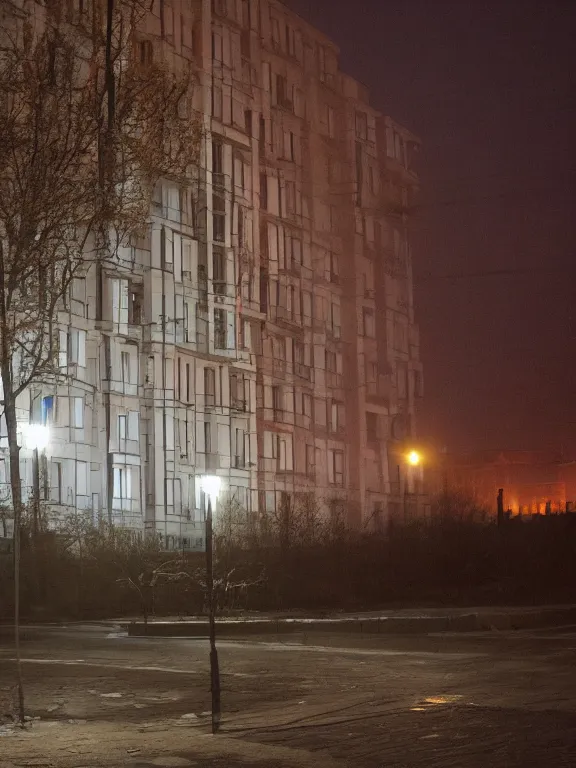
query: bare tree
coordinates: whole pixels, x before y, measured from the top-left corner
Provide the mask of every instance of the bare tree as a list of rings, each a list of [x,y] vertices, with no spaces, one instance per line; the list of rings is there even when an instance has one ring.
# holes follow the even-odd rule
[[[185,178],[198,153],[199,123],[190,112],[191,72],[172,68],[160,44],[148,42],[143,56],[137,32],[145,19],[146,5],[140,0],[97,0],[79,25],[65,15],[68,3],[33,4],[30,16],[17,19],[11,12],[13,4],[0,0],[1,9],[15,23],[4,24],[0,39],[0,374],[2,387],[0,401],[6,421],[10,461],[10,481],[14,521],[15,624],[16,655],[19,660],[19,587],[20,527],[22,512],[17,410],[28,387],[35,381],[55,380],[60,376],[58,318],[74,276],[113,256],[116,247],[146,227],[154,184],[163,176]],[[21,675],[19,681],[19,715],[25,719]]]

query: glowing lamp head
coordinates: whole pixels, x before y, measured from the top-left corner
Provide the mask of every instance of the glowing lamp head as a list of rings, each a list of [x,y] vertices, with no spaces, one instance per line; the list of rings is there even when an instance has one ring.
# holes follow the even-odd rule
[[[409,452],[407,456],[407,460],[409,465],[415,467],[420,465],[422,459],[420,453],[415,450]]]
[[[217,499],[221,489],[221,478],[214,475],[205,475],[200,478],[200,486],[203,492],[212,500]]]
[[[26,424],[23,431],[25,446],[30,449],[43,450],[47,447],[50,437],[50,431],[48,426],[40,424]]]

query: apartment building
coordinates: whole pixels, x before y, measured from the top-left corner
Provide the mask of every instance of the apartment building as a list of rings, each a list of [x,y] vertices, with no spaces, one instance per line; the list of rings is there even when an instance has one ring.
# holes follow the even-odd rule
[[[338,50],[334,43],[275,1],[252,6],[243,2],[244,17],[234,17],[229,6],[219,5],[212,26],[234,37],[236,21],[241,21],[245,55],[261,76],[251,108],[259,119],[256,135],[260,181],[259,210],[255,213],[259,234],[260,307],[263,319],[257,366],[257,415],[259,450],[259,508],[269,514],[313,495],[316,503],[332,512],[344,511],[350,523],[382,525],[387,515],[406,511],[407,496],[413,506],[421,489],[419,471],[407,467],[404,452],[415,436],[415,402],[422,394],[422,377],[412,297],[412,283],[407,214],[418,184],[411,165],[419,141],[406,130],[370,107],[367,90],[338,69]]]
[[[36,385],[21,397],[19,414],[23,433],[22,467],[25,492],[33,488],[33,453],[24,440],[27,423],[50,424],[50,440],[40,456],[42,495],[56,514],[85,513],[127,527],[160,531],[168,547],[195,548],[205,507],[198,479],[206,473],[222,477],[223,499],[232,499],[251,516],[281,513],[295,503],[312,501],[330,514],[343,513],[353,525],[381,525],[388,515],[399,514],[418,489],[418,478],[403,457],[415,431],[415,404],[423,389],[413,302],[407,214],[417,185],[411,158],[419,143],[408,131],[370,107],[366,89],[339,70],[337,46],[276,0],[156,0],[137,39],[144,58],[162,53],[174,64],[191,61],[197,75],[193,106],[204,127],[200,165],[185,189],[164,181],[157,185],[151,209],[149,231],[97,270],[94,266],[74,281],[60,316],[60,382]],[[0,484],[7,481],[6,456],[0,459]],[[0,449],[6,455],[5,425],[1,425]]]

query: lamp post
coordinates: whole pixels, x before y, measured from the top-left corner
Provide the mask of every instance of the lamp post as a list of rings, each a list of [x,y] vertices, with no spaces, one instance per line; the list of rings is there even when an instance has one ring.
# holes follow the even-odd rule
[[[216,505],[221,486],[221,480],[218,476],[210,475],[201,476],[201,488],[207,498],[206,509],[206,580],[208,596],[209,628],[210,659],[211,697],[211,713],[212,733],[215,734],[219,729],[221,713],[220,680],[218,655],[216,646],[215,605],[213,557],[213,531],[212,504]]]
[[[40,479],[39,452],[44,451],[48,444],[50,436],[49,426],[42,424],[29,423],[25,428],[24,433],[25,445],[28,449],[32,449],[33,490],[33,537],[37,537],[39,530],[40,502]]]
[[[42,573],[44,561],[38,543],[40,512],[40,471],[39,452],[45,450],[48,444],[50,436],[49,426],[43,424],[31,423],[25,426],[24,435],[24,443],[27,448],[32,450],[33,498],[32,510],[33,514],[32,525],[32,542],[35,566],[35,586],[36,598],[40,600],[40,586],[43,582]]]
[[[417,450],[412,449],[406,455],[406,461],[410,472],[421,466],[422,460],[422,454]],[[404,519],[406,522],[407,514],[408,478],[405,475],[403,503],[404,509]]]

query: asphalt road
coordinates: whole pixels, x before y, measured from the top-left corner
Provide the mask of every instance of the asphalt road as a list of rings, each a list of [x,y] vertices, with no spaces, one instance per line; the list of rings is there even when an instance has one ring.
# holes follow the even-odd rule
[[[409,768],[439,766],[446,768],[507,768],[576,766],[576,627],[543,631],[398,637],[295,636],[227,641],[219,643],[222,676],[223,738],[242,746],[253,745],[255,757],[263,746],[283,748],[282,755],[330,757],[344,765],[372,768]],[[27,629],[22,650],[29,713],[50,724],[80,724],[87,728],[134,728],[141,734],[164,733],[184,724],[206,733],[210,700],[206,640],[128,638],[103,626]],[[0,639],[0,699],[7,709],[14,675],[13,652],[6,637]],[[78,765],[89,764],[85,756]],[[271,759],[259,765],[274,765]]]

